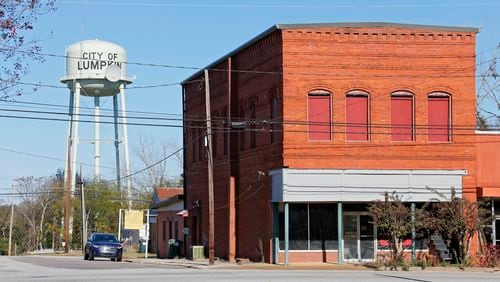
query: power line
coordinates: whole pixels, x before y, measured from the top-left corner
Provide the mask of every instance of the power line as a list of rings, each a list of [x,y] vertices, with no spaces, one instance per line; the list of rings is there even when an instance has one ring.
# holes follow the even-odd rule
[[[86,4],[110,6],[123,6],[146,7],[168,7],[191,8],[225,8],[232,9],[236,8],[240,9],[257,8],[267,9],[271,8],[310,9],[354,9],[367,8],[371,9],[390,8],[411,8],[454,7],[489,7],[500,6],[500,3],[448,3],[426,4],[398,4],[392,5],[382,4],[378,5],[374,4],[344,4],[322,5],[270,5],[248,4],[213,4],[209,3],[205,4],[195,4],[185,3],[181,4],[177,3],[157,3],[110,1],[86,1],[64,0],[60,2],[66,4]]]
[[[441,77],[441,75],[376,75],[378,74],[370,75],[365,75],[361,76],[356,74],[349,74],[343,73],[339,74],[333,73],[328,74],[323,72],[296,72],[274,71],[248,70],[231,69],[230,71],[234,73],[242,73],[276,75],[281,75],[286,74],[290,75],[313,76],[327,77],[331,79],[334,77],[340,77],[341,79],[345,77],[373,77],[377,78],[400,77]],[[147,63],[128,61],[122,61],[123,64],[143,66],[165,68],[182,69],[196,70],[198,71],[203,70],[206,68],[200,67],[164,64]],[[59,58],[83,60],[85,58],[74,56],[62,55],[49,53],[37,52],[33,52],[21,50],[14,50],[14,52],[29,54],[33,54],[41,56],[54,57]],[[220,68],[210,68],[206,70],[213,71],[228,72],[228,69]],[[388,56],[386,55],[372,54],[366,57],[388,57],[393,58],[398,56]],[[90,61],[101,61],[108,62],[111,60],[101,59],[93,59]],[[0,52],[11,51],[0,47]],[[468,75],[460,77],[479,77],[475,75]],[[402,58],[407,58],[410,56],[399,56]],[[62,86],[56,86],[52,85],[51,87],[55,87],[59,88]],[[40,86],[44,86],[47,84],[40,84]],[[333,67],[331,65],[323,67]],[[181,84],[180,82],[172,84]],[[192,80],[188,83],[195,82]],[[394,69],[387,69],[392,71]],[[494,60],[491,59],[487,61]],[[354,55],[359,56],[363,55]]]
[[[202,125],[196,126],[188,126],[172,124],[137,123],[131,122],[124,123],[119,121],[117,124],[124,124],[136,126],[161,127],[170,128],[180,128],[203,129],[206,128]],[[234,132],[243,131],[268,132],[283,132],[306,133],[326,133],[326,130],[305,130],[283,129],[246,129],[235,130]],[[51,121],[56,121],[67,122],[67,119],[60,118],[38,117],[14,115],[0,115],[0,118],[21,119],[28,120]],[[454,128],[453,125],[447,126],[427,126],[426,127],[420,126],[407,127],[407,128],[424,129],[438,129],[461,130],[473,130],[478,129],[477,127],[463,128]],[[327,125],[343,127],[366,127],[371,130],[370,124],[364,125],[359,125],[346,123],[340,124],[328,123]],[[228,127],[220,128],[220,127],[214,131],[221,132],[226,131],[233,131],[234,129]],[[454,136],[464,136],[471,135],[475,136],[475,133],[453,133]],[[394,128],[398,128],[398,126],[394,126],[373,126],[373,128],[383,128],[387,129]],[[392,134],[389,132],[376,132],[372,131],[367,134],[375,135],[378,134]],[[79,122],[88,123],[92,124],[97,123],[93,120],[79,120]],[[435,134],[423,133],[417,133],[411,134],[409,133],[405,135],[433,135]],[[114,122],[108,121],[99,121],[98,124],[114,124]],[[339,131],[335,132],[330,130],[331,133],[347,133],[344,131]],[[362,133],[358,132],[346,132],[349,133]],[[58,113],[62,115],[66,113]],[[402,136],[406,134],[398,134]],[[437,135],[444,135],[439,133]]]
[[[367,126],[371,128],[406,128],[423,129],[436,128],[436,126],[420,125],[415,124],[409,125],[403,125],[380,123],[358,123],[336,122],[324,122],[293,120],[285,120],[281,121],[262,119],[245,119],[235,118],[236,121],[242,121],[251,123],[258,125],[262,124],[265,125],[271,124],[284,125],[305,125],[322,126],[359,127],[363,127]],[[173,121],[202,122],[206,120],[201,116],[197,119],[166,118],[158,117],[128,116],[126,117],[130,119],[149,120]],[[61,115],[67,116],[68,112],[41,111],[0,108],[1,111],[36,114]],[[153,126],[179,127],[190,128],[204,128],[202,125],[169,125],[145,123],[131,123],[127,122],[126,124],[136,125]],[[476,126],[452,124],[452,125],[443,127],[455,130],[465,130],[478,129]],[[74,115],[89,117],[115,118],[113,115],[100,115],[80,113]],[[214,124],[224,125],[225,123],[226,117],[218,116],[213,118]],[[219,131],[230,130],[230,127],[222,127],[218,126],[213,129]],[[246,131],[269,131],[265,129],[243,129]],[[81,121],[90,123],[97,123],[94,120],[82,120]],[[98,123],[111,123],[113,122],[99,121]],[[124,116],[118,116],[118,118],[122,118]],[[14,118],[19,116],[10,116]]]

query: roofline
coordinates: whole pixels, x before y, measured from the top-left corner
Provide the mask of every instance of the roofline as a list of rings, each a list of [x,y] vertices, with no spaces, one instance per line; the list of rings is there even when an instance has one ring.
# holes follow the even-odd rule
[[[184,199],[184,195],[182,194],[177,194],[157,203],[149,205],[151,209],[156,209],[167,206],[176,202],[183,201]]]
[[[229,57],[231,57],[247,47],[258,41],[269,34],[279,29],[278,25],[274,25],[259,34],[248,41],[244,43],[232,51],[231,51],[208,65],[201,69],[200,69],[190,76],[182,81],[181,86],[198,76],[202,74],[205,69],[211,69],[217,65],[224,61]]]
[[[293,24],[275,24],[236,48],[203,68],[197,71],[181,82],[182,86],[196,77],[201,75],[205,69],[211,69],[222,62],[238,53],[244,49],[268,35],[277,30],[294,29],[321,28],[348,28],[371,27],[386,27],[399,28],[416,29],[439,30],[445,31],[468,32],[479,33],[480,29],[472,27],[443,26],[433,25],[408,24],[384,22],[346,22],[342,23],[315,23]]]
[[[472,32],[477,33],[480,31],[479,28],[470,27],[448,26],[432,25],[410,24],[401,23],[381,22],[345,22],[341,23],[317,23],[295,24],[279,24],[277,25],[279,29],[292,29],[315,28],[348,28],[371,27],[383,27],[400,28],[413,29],[436,30],[448,31],[467,32]]]

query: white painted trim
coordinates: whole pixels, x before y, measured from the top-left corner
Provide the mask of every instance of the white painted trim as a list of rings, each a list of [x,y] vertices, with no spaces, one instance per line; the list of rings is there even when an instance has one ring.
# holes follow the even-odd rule
[[[305,253],[303,252],[310,253],[315,253],[330,252],[334,253],[333,252],[337,253],[339,251],[337,250],[332,250],[326,249],[328,250],[290,250],[287,252],[292,253]],[[284,253],[286,251],[282,250],[279,250],[280,253]]]
[[[278,170],[274,170],[269,173],[272,178],[272,202],[279,202],[367,202],[377,200],[383,200],[385,193],[395,192],[408,202],[418,202],[441,201],[433,190],[438,191],[448,197],[451,195],[451,188],[454,188],[458,197],[462,195],[462,176],[467,175],[467,170],[448,170],[444,169],[428,170],[372,170],[346,169],[342,170],[334,169],[296,169],[284,168]]]
[[[496,130],[495,131],[481,130],[476,130],[475,133],[479,135],[500,135],[500,131]]]

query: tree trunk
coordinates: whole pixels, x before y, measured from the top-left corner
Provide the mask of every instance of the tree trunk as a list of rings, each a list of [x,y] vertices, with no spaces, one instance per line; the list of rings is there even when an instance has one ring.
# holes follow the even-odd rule
[[[43,228],[44,218],[47,206],[48,205],[43,205],[40,221],[39,230],[40,233],[39,240],[40,238],[39,242],[40,250],[43,250]]]

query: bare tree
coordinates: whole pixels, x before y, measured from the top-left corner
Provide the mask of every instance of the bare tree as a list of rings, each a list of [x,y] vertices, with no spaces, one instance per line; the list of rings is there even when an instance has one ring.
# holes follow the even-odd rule
[[[2,62],[0,69],[0,98],[7,98],[14,95],[21,95],[21,89],[17,89],[12,93],[13,89],[17,86],[22,77],[28,73],[29,67],[31,61],[40,62],[44,60],[43,56],[39,53],[41,50],[38,40],[27,40],[26,35],[34,29],[34,23],[40,15],[47,13],[55,9],[55,0],[0,0],[0,59]]]
[[[430,189],[438,196],[439,203],[433,204],[426,223],[436,232],[442,235],[445,240],[448,247],[452,250],[455,260],[463,268],[471,264],[471,246],[474,236],[490,223],[491,219],[489,215],[489,211],[482,207],[480,203],[471,201],[465,198],[459,198],[456,194],[454,188],[449,199],[443,194],[434,189]]]
[[[26,249],[34,249],[38,248],[43,249],[44,231],[45,217],[50,205],[56,200],[61,198],[63,194],[62,191],[55,188],[54,181],[52,178],[40,177],[25,177],[17,178],[15,187],[20,197],[21,201],[18,207],[18,211],[26,221],[27,228],[26,233],[28,240]]]
[[[168,164],[174,162],[174,165],[182,172],[182,150],[173,155],[171,159],[161,161],[162,159],[176,151],[179,146],[173,141],[161,141],[155,142],[152,138],[141,136],[139,138],[139,146],[136,150],[137,155],[145,167],[149,167],[142,175],[138,181],[145,190],[140,192],[151,192],[154,187],[163,186],[179,186],[179,178],[173,175],[169,168]]]
[[[500,43],[499,43],[491,59],[487,60],[485,64],[480,65],[479,72],[479,77],[480,77],[477,95],[477,125],[482,128],[492,127],[496,127],[500,126],[500,76],[498,60],[500,53]]]

